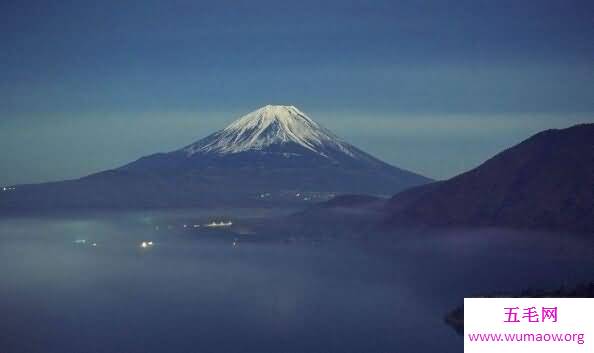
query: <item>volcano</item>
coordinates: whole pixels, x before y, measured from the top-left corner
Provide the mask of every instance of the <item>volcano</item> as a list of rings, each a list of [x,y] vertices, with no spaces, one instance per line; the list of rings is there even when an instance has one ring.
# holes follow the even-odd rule
[[[90,175],[76,180],[17,186],[9,193],[0,193],[0,207],[17,209],[26,208],[87,208],[225,206],[262,206],[270,204],[320,201],[339,194],[358,193],[389,195],[410,187],[428,183],[430,179],[388,164],[347,143],[320,125],[294,106],[268,105],[239,118],[223,129],[175,151],[150,155],[118,168]]]

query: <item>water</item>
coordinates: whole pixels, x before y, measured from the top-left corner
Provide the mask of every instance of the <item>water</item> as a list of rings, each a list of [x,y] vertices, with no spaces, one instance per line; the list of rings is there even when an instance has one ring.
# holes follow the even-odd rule
[[[258,236],[250,233],[238,235],[225,230],[208,231],[183,229],[185,221],[204,222],[217,215],[233,216],[240,225],[244,216],[269,217],[270,211],[193,211],[150,213],[136,212],[69,216],[4,218],[0,222],[0,351],[4,353],[21,352],[91,353],[98,352],[259,352],[289,353],[348,352],[382,353],[399,352],[462,352],[462,338],[443,322],[444,313],[460,303],[465,295],[488,293],[497,290],[517,290],[529,287],[554,287],[594,278],[592,242],[563,234],[526,234],[493,230],[433,233],[399,234],[374,240],[301,242],[252,241]],[[154,240],[154,247],[143,249],[138,245],[143,241]],[[84,238],[87,244],[74,243]]]

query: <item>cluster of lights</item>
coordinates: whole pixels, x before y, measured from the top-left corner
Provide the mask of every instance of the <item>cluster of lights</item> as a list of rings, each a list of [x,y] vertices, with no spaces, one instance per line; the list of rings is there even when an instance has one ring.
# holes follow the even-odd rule
[[[218,222],[214,221],[210,223],[205,225],[205,227],[213,228],[214,227],[227,227],[233,225],[233,222],[229,221],[225,222],[224,221]]]
[[[73,242],[76,244],[86,245],[87,244],[87,240],[85,239],[78,239]],[[93,242],[89,244],[93,247],[96,247],[98,244],[95,242]]]
[[[140,248],[145,248],[152,247],[154,245],[153,241],[143,241],[144,242],[141,242],[140,246],[142,247]]]
[[[154,246],[154,242],[152,241],[143,241],[140,243],[140,247],[144,249]],[[84,245],[88,243],[89,242],[85,239],[78,239],[74,241],[75,244],[79,244]],[[232,244],[233,247],[238,247],[239,245],[239,240],[238,238],[234,238]],[[99,245],[95,242],[93,242],[88,244],[93,247],[97,247]]]
[[[213,221],[209,223],[201,225],[202,224],[184,224],[180,225],[185,229],[190,228],[211,227],[227,227],[233,225],[233,221],[221,221],[219,222]],[[154,226],[155,231],[158,231],[162,228],[158,225]],[[167,225],[166,228],[169,229],[174,229],[175,225]]]
[[[98,245],[98,243],[94,242],[90,242],[86,239],[77,239],[73,242],[76,244],[83,245],[87,245],[87,244],[93,247],[97,247]],[[143,248],[148,248],[153,246],[155,242],[151,241],[143,241],[140,243],[140,247]]]

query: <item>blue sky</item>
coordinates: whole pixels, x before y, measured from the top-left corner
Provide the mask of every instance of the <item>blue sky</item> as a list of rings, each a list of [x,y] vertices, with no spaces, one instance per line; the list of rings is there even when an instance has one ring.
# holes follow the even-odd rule
[[[472,167],[501,150],[542,129],[564,127],[581,122],[594,122],[594,6],[591,1],[436,1],[260,1],[145,1],[80,1],[3,1],[0,5],[0,127],[0,185],[70,178],[117,166],[146,154],[175,149],[202,137],[246,113],[266,104],[293,104],[352,143],[393,164],[436,178],[446,178]]]

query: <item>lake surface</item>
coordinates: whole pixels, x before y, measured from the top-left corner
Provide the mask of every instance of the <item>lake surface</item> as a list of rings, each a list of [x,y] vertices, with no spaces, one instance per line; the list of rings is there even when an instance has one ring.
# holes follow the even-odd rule
[[[594,251],[591,241],[564,234],[543,234],[488,230],[474,230],[367,236],[368,240],[284,241],[260,241],[256,233],[244,232],[235,233],[230,229],[204,229],[209,220],[232,218],[239,230],[244,217],[272,217],[277,211],[263,210],[186,210],[177,212],[135,212],[61,216],[4,218],[0,220],[0,351],[4,353],[23,352],[89,353],[100,352],[219,352],[298,353],[358,352],[365,353],[418,352],[462,352],[463,339],[442,321],[445,313],[462,302],[464,296],[529,288],[552,288],[594,279]],[[154,245],[141,248],[141,241],[152,241]]]

